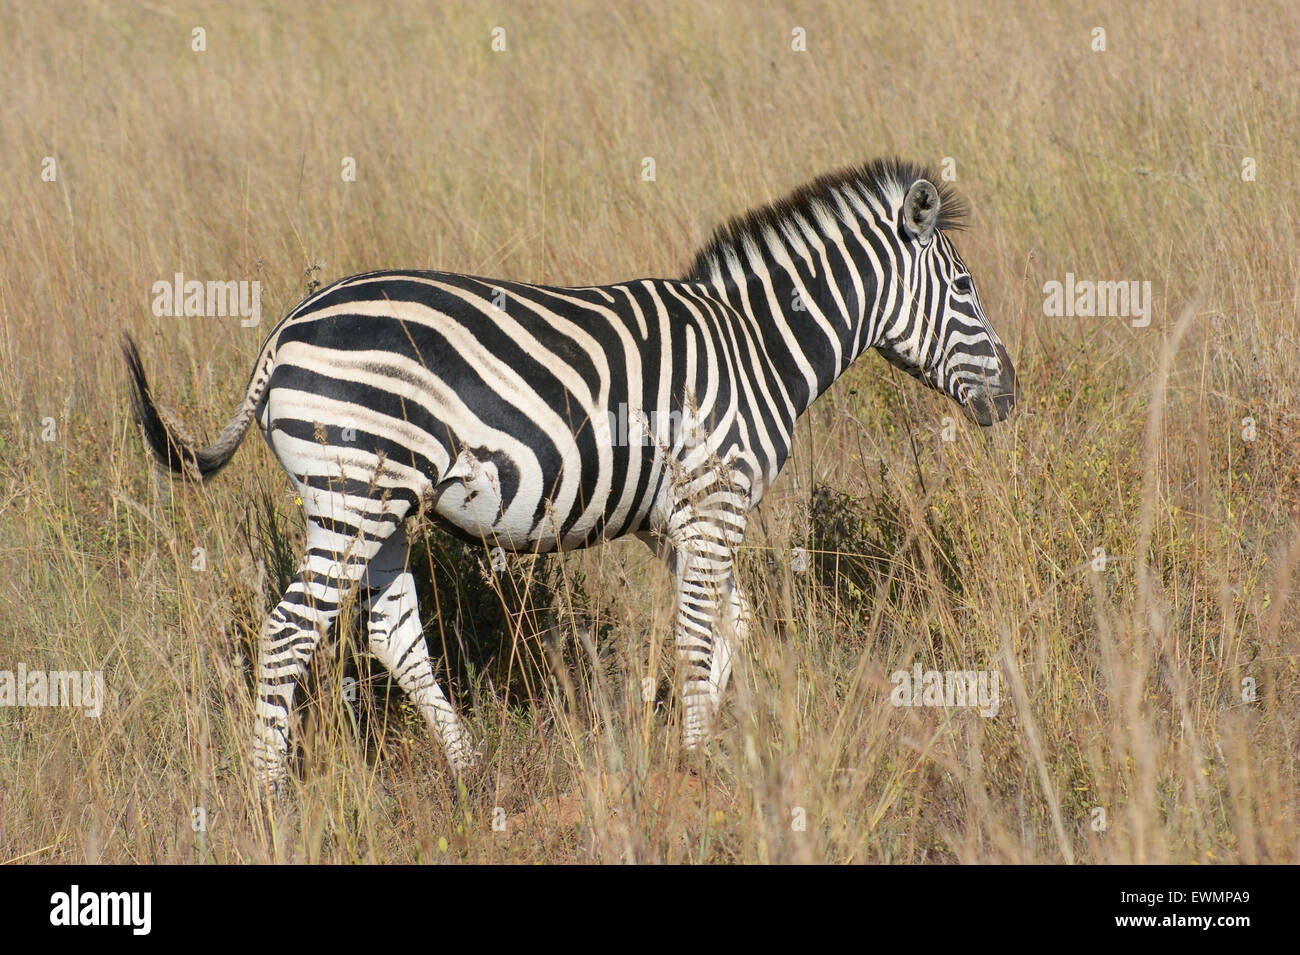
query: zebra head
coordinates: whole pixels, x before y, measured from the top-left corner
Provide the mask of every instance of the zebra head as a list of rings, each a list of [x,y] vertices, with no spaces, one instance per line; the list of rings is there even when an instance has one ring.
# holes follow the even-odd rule
[[[875,344],[886,359],[920,381],[954,399],[972,420],[984,428],[1004,419],[1017,401],[1015,371],[1009,356],[984,314],[974,281],[943,228],[959,223],[962,211],[960,202],[922,177],[908,184],[897,212],[896,242],[900,259],[898,279],[902,286],[901,304],[885,318]]]

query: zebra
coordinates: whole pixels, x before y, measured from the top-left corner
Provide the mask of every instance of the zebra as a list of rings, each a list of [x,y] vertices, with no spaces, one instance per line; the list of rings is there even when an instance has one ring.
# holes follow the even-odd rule
[[[310,295],[274,326],[261,348],[237,412],[209,447],[197,448],[176,418],[155,403],[136,344],[124,337],[134,413],[150,452],[172,473],[196,481],[208,480],[230,460],[254,419],[298,492],[307,521],[306,549],[292,582],[263,624],[259,640],[253,762],[260,783],[274,790],[286,783],[294,689],[345,599],[355,594],[363,609],[370,649],[422,711],[457,777],[475,766],[480,756],[431,667],[408,559],[411,529],[428,518],[463,537],[511,552],[549,552],[635,535],[648,544],[676,580],[674,634],[681,689],[681,744],[694,751],[711,740],[734,660],[753,627],[753,614],[734,570],[747,519],[789,457],[796,420],[869,347],[922,383],[948,396],[982,428],[1004,419],[1016,403],[1016,371],[984,312],[972,278],[947,233],[965,225],[967,204],[926,167],[899,159],[878,159],[817,178],[780,200],[740,215],[717,229],[681,279],[638,279],[604,286],[556,287],[433,271],[373,271],[344,278]]]

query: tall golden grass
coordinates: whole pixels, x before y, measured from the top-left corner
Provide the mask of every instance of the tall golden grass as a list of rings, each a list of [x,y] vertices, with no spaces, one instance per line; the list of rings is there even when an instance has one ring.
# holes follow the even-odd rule
[[[491,14],[463,4],[266,5],[240,1],[196,7],[59,4],[0,12],[5,101],[0,122],[0,668],[103,669],[109,698],[99,720],[52,708],[0,708],[0,862],[365,861],[1295,862],[1300,857],[1297,605],[1292,592],[1300,559],[1297,76],[1300,15],[1293,4],[996,4],[519,4]],[[951,443],[941,433],[956,408],[867,356],[801,422],[793,460],[753,519],[742,566],[759,618],[729,694],[721,736],[705,759],[678,754],[670,699],[642,702],[642,679],[670,679],[670,585],[638,542],[513,564],[500,598],[511,639],[456,681],[487,765],[466,788],[449,781],[435,741],[377,677],[363,683],[367,719],[338,699],[347,639],[318,655],[291,800],[265,813],[247,767],[251,711],[246,636],[275,586],[248,573],[271,542],[290,546],[300,524],[288,482],[255,439],[209,487],[177,485],[150,466],[131,420],[116,344],[123,330],[139,339],[159,396],[207,437],[227,418],[268,327],[318,281],[377,267],[426,267],[572,285],[678,274],[716,222],[829,169],[886,153],[938,164],[949,156],[975,216],[958,242],[1019,371],[1023,402],[1012,420],[984,434],[959,421]],[[151,284],[180,271],[190,278],[261,281],[265,323],[153,316]],[[926,669],[992,669],[1001,676],[1001,711],[892,707],[888,676],[919,661]],[[1043,284],[1066,276],[1152,282],[1153,322],[1044,316]],[[432,644],[455,640],[451,608],[424,608]],[[516,586],[539,588],[546,612],[518,613]],[[792,548],[812,551],[808,573],[791,571]],[[191,570],[193,548],[206,549],[208,570]],[[492,52],[492,28],[505,28],[506,51]]]

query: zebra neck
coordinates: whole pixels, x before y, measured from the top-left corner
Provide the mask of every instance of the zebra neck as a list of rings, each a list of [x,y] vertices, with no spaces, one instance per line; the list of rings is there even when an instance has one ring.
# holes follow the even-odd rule
[[[742,281],[728,282],[722,292],[733,309],[748,319],[747,324],[756,330],[772,370],[788,398],[790,409],[797,418],[847,369],[859,355],[874,343],[867,317],[877,314],[875,273],[868,269],[848,270],[856,263],[840,261],[832,268],[821,261],[811,268],[801,262],[790,270],[782,268],[748,269]]]

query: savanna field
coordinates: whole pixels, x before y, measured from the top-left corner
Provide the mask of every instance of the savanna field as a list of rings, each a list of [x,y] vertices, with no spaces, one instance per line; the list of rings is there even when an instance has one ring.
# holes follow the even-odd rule
[[[1300,861],[1300,294],[1299,11],[1294,4],[1119,4],[1080,11],[1067,4],[512,4],[498,11],[466,5],[54,4],[0,10],[0,215],[0,669],[102,671],[102,710],[0,705],[0,862],[388,862],[1275,863]],[[738,566],[757,615],[707,755],[680,752],[669,575],[635,539],[551,557],[511,557],[494,573],[488,552],[425,526],[414,554],[430,649],[484,754],[482,769],[458,786],[418,712],[366,655],[355,611],[315,656],[299,712],[290,796],[268,808],[249,767],[255,637],[302,549],[303,522],[289,481],[257,435],[211,483],[192,487],[153,466],[131,415],[120,337],[134,335],[158,397],[206,441],[229,419],[269,328],[318,284],[374,268],[427,268],[570,286],[681,274],[717,224],[832,169],[889,154],[929,164],[971,202],[970,227],[954,237],[1019,374],[1020,405],[987,432],[873,354],[862,358],[800,421],[792,459],[753,517]],[[261,318],[155,315],[154,282],[184,278],[259,283]],[[998,708],[894,706],[891,675],[914,669],[997,674]],[[1150,314],[1047,314],[1048,282],[1138,282]]]

